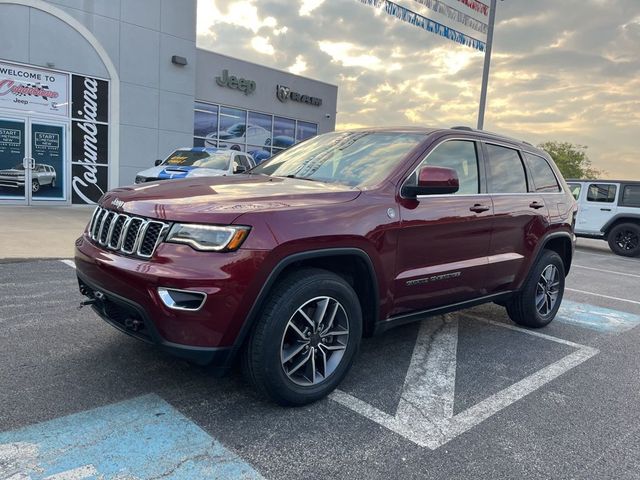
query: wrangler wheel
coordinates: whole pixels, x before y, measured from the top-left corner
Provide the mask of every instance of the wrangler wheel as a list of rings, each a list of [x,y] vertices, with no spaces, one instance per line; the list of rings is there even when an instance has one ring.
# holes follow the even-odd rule
[[[623,256],[632,257],[640,255],[640,226],[633,223],[624,223],[615,226],[609,233],[607,237],[609,246],[615,254]]]

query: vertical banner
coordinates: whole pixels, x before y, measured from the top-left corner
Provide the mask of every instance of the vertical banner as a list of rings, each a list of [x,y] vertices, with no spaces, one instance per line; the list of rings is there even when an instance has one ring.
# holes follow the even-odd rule
[[[108,123],[109,86],[107,81],[79,75],[72,75],[72,149],[72,203],[95,204],[108,187],[108,139],[109,133]]]

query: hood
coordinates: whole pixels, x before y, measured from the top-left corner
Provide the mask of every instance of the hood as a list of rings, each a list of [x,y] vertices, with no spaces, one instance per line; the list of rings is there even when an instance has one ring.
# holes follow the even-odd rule
[[[164,179],[179,179],[194,176],[215,176],[224,175],[228,172],[222,170],[212,169],[194,166],[183,166],[161,165],[138,172],[137,176],[143,176],[147,178]]]
[[[100,203],[105,208],[116,209],[112,203],[116,199],[116,204],[122,206],[116,210],[143,216],[174,221],[210,223],[232,223],[238,216],[248,212],[264,211],[321,206],[325,205],[350,201],[358,197],[360,190],[354,187],[295,179],[255,175],[234,175],[221,177],[201,177],[159,182],[153,182],[120,188],[109,191]]]

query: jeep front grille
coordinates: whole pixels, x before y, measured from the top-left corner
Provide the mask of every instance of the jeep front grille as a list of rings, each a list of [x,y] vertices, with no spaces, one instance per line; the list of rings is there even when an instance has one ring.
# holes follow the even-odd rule
[[[101,207],[97,207],[90,221],[88,232],[90,237],[93,242],[108,249],[120,252],[127,255],[133,255],[149,259],[153,254],[169,228],[169,224],[164,222],[115,212]]]

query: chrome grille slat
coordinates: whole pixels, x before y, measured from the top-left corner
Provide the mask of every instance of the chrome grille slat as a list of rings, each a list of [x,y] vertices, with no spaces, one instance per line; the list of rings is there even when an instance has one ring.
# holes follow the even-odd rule
[[[116,212],[98,206],[93,214],[89,224],[88,231],[89,238],[97,245],[124,254],[148,259],[152,257],[170,227],[168,223],[157,220],[144,218]]]

